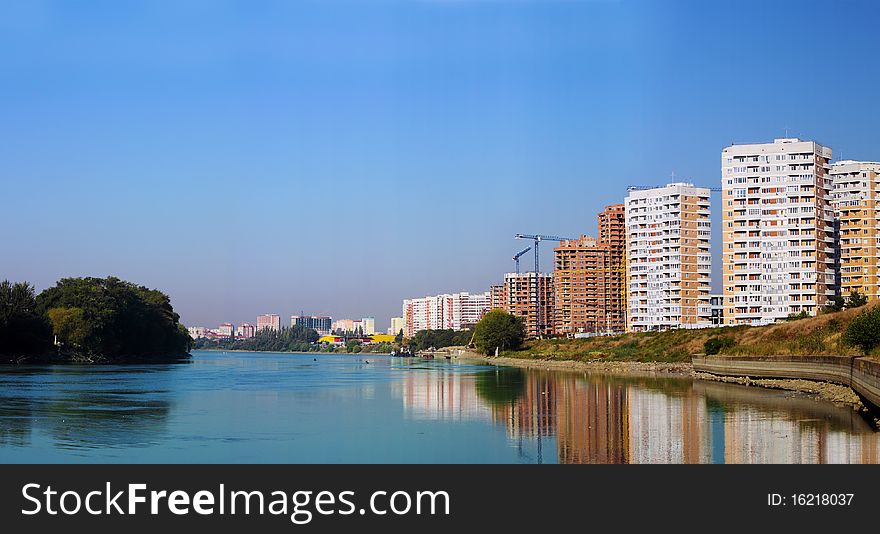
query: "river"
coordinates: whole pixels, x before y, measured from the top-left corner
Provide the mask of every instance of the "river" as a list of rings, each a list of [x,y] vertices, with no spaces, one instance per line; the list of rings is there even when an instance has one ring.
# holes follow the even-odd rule
[[[787,392],[672,377],[642,378],[496,367],[445,360],[402,359],[376,355],[195,352],[191,362],[165,365],[87,366],[64,365],[0,366],[0,463],[69,463],[84,462],[177,463],[801,463],[880,463],[880,435],[854,411]]]

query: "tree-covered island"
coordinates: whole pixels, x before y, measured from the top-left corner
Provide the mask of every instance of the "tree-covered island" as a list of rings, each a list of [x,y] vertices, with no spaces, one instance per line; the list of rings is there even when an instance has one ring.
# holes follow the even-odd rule
[[[33,286],[25,282],[14,283],[7,281],[0,282],[0,363],[50,362],[101,363],[174,361],[188,356],[192,341],[173,309],[168,296],[161,292],[112,277],[65,278],[36,296]]]

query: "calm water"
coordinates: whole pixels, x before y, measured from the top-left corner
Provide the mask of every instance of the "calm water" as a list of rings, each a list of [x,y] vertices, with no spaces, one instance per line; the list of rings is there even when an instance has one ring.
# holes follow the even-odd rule
[[[703,463],[877,463],[880,458],[880,441],[869,425],[851,410],[781,392],[672,378],[626,378],[469,365],[445,360],[398,359],[383,356],[196,352],[190,363],[142,366],[0,366],[0,462],[335,462]]]

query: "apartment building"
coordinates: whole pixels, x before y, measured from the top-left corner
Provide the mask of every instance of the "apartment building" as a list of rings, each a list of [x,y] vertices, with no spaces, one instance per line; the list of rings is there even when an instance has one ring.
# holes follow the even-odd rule
[[[248,323],[243,323],[236,328],[236,338],[245,339],[251,338],[256,335],[257,329],[255,325]]]
[[[840,293],[845,297],[856,291],[867,297],[869,301],[876,301],[880,296],[880,285],[878,285],[878,249],[878,224],[877,201],[880,194],[880,163],[845,160],[832,164],[831,169],[832,187],[831,202],[837,222],[838,264]]]
[[[280,330],[280,316],[276,314],[265,314],[257,316],[257,331],[259,332],[268,329],[276,332]]]
[[[526,273],[507,273],[498,295],[494,296],[501,302],[499,308],[512,314],[523,318],[527,337],[533,338],[551,334],[553,330],[554,301],[553,278],[551,274],[528,272]]]
[[[710,189],[679,182],[656,188],[630,190],[625,203],[626,237],[626,268],[627,328],[631,331],[644,331],[704,327],[711,324],[710,288],[711,284],[711,253]]]
[[[225,338],[234,338],[235,328],[232,323],[222,323],[216,330],[218,335]]]
[[[466,292],[451,294],[445,294],[420,298],[404,300],[402,305],[404,328],[404,336],[411,337],[419,330],[449,329],[456,330],[464,330],[476,324],[490,308],[490,292],[473,294]]]
[[[316,330],[319,335],[326,335],[330,334],[332,325],[332,318],[328,316],[316,316],[294,315],[290,317],[290,325],[293,326],[299,325]]]
[[[405,326],[404,317],[392,317],[390,321],[391,325],[388,330],[388,335],[395,335],[395,336],[399,334],[401,330],[404,330]]]
[[[490,309],[505,309],[505,301],[504,290],[505,286],[501,284],[490,286],[489,292],[490,296]]]
[[[830,174],[832,150],[815,142],[783,137],[771,143],[734,145],[722,149],[722,207],[724,318],[726,324],[766,324],[803,312],[814,316],[838,290],[835,269],[835,217],[831,203],[832,179]]]
[[[616,204],[607,207],[598,214],[598,240],[584,234],[578,240],[564,240],[554,249],[555,267],[553,274],[554,294],[554,331],[558,334],[617,332],[623,331],[625,327],[623,292],[623,275],[625,252],[625,210],[623,204]]]

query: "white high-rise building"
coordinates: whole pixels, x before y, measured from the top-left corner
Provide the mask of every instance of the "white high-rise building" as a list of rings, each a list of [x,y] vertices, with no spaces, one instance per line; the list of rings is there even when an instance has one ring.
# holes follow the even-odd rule
[[[375,325],[375,321],[374,317],[365,317],[361,319],[361,324],[363,331],[363,335],[372,335],[376,334]]]
[[[626,241],[627,329],[631,331],[643,331],[705,327],[711,324],[710,292],[711,288],[711,253],[710,190],[687,183],[672,183],[663,187],[630,191],[625,201]]]
[[[405,328],[405,323],[403,317],[391,317],[391,325],[388,331],[388,334],[397,336],[401,330]]]
[[[785,319],[792,314],[806,313],[814,316],[837,291],[835,267],[835,217],[831,203],[832,179],[829,173],[832,150],[815,142],[785,137],[772,143],[733,145],[721,150],[722,186],[724,320],[726,324],[765,324]]]
[[[280,330],[280,316],[276,314],[265,314],[257,316],[257,332],[261,332],[267,329],[276,332]]]
[[[488,292],[476,294],[464,293],[446,294],[413,299],[407,299],[403,301],[403,327],[405,336],[410,337],[420,330],[450,329],[455,330],[461,330],[466,329],[476,324],[489,309],[490,300]]]

